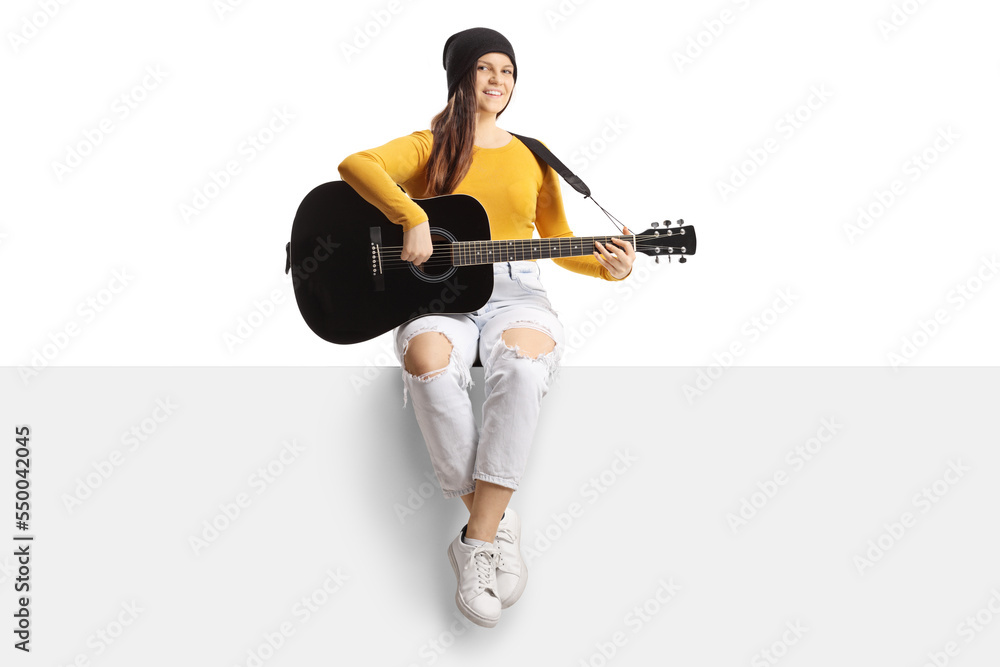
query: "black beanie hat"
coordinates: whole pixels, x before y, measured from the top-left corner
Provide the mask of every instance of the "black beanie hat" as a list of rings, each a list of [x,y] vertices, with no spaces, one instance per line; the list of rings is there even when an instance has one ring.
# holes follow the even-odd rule
[[[485,54],[496,52],[503,53],[509,56],[514,67],[514,82],[517,78],[517,67],[513,48],[509,41],[500,33],[488,28],[478,27],[465,30],[454,34],[445,43],[443,54],[443,63],[447,73],[448,95],[450,99],[462,75],[478,61],[479,57]]]

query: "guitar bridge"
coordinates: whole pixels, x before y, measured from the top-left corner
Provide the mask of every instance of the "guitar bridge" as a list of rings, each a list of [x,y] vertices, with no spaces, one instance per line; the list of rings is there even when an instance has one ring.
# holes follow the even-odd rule
[[[371,253],[371,274],[373,279],[375,291],[384,291],[384,281],[381,254],[381,245],[382,243],[380,227],[370,227]]]

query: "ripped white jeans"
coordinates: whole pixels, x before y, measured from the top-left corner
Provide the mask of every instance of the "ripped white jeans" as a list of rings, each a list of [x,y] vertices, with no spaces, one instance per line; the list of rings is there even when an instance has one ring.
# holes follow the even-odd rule
[[[545,396],[556,371],[564,346],[564,329],[540,282],[538,262],[518,261],[494,265],[494,290],[489,301],[480,310],[460,315],[428,314],[399,326],[395,332],[395,349],[402,368],[405,407],[407,395],[411,396],[416,418],[426,443],[437,478],[446,499],[474,492],[476,478],[516,490],[525,467],[537,424],[541,398]],[[453,344],[448,366],[415,377],[406,370],[404,356],[412,337],[427,332],[440,332]],[[556,344],[552,352],[532,358],[505,343],[502,336],[506,329],[531,328],[547,334]],[[472,383],[469,371],[478,354],[484,369],[485,392],[482,429],[476,423],[468,390]]]

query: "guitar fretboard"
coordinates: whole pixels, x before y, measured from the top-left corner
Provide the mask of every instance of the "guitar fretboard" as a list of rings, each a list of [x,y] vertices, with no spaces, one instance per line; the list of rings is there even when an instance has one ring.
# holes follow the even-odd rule
[[[452,264],[456,266],[463,266],[513,261],[555,258],[588,255],[594,252],[594,242],[611,243],[612,238],[620,238],[630,241],[635,248],[635,235],[616,235],[612,236],[577,237],[533,239],[499,240],[458,242],[451,244]]]

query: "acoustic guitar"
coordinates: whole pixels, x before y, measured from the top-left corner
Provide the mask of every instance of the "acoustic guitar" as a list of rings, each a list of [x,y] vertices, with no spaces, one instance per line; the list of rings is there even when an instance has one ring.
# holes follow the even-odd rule
[[[404,231],[343,181],[333,181],[315,187],[300,203],[293,222],[290,241],[286,246],[286,273],[291,272],[296,303],[308,326],[321,338],[335,344],[353,344],[373,338],[426,313],[469,313],[484,306],[493,292],[493,263],[590,255],[596,241],[604,244],[617,237],[630,241],[637,252],[652,256],[678,256],[681,263],[696,252],[696,231],[679,219],[675,225],[653,223],[651,228],[639,234],[585,237],[491,240],[488,215],[476,198],[461,193],[414,200],[428,215],[434,254],[420,267],[400,259]]]

